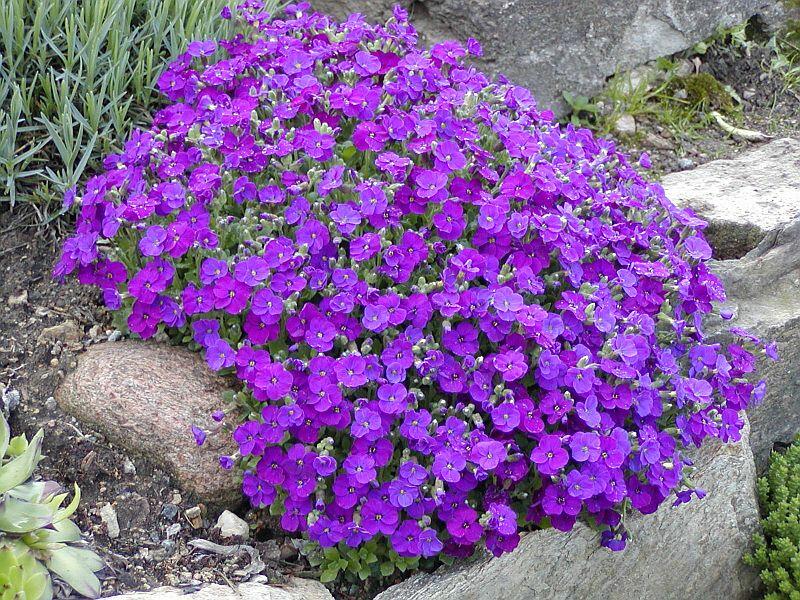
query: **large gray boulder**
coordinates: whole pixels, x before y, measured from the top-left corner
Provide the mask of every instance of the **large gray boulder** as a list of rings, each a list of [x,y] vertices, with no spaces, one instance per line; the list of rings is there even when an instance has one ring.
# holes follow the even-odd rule
[[[721,340],[729,338],[725,331],[730,327],[742,327],[768,341],[776,341],[780,358],[777,363],[764,357],[759,363],[759,376],[767,381],[767,394],[761,403],[749,411],[752,429],[750,440],[759,470],[765,469],[774,442],[790,442],[800,430],[800,219],[769,233],[755,249],[739,260],[720,261],[713,268],[725,284],[728,300],[723,307],[734,311],[734,318],[723,325],[718,322],[709,322],[707,330]]]
[[[182,488],[213,504],[225,504],[241,498],[238,484],[233,474],[220,468],[218,458],[220,454],[232,454],[235,446],[229,434],[210,435],[205,445],[198,448],[191,432],[192,425],[211,430],[216,425],[210,417],[211,412],[222,405],[225,382],[208,368],[199,354],[177,347],[138,341],[123,341],[92,346],[78,358],[77,368],[69,374],[56,392],[55,397],[62,409],[106,436],[114,443],[168,471]]]
[[[789,223],[800,215],[800,141],[788,137],[771,142],[731,160],[716,160],[691,170],[669,174],[663,178],[662,184],[668,197],[678,206],[692,208],[700,217],[709,222],[706,234],[717,258],[724,259],[739,258],[754,248],[770,231]]]
[[[708,492],[706,498],[673,508],[668,502],[650,516],[630,516],[627,522],[631,537],[625,551],[614,553],[600,547],[597,534],[581,524],[570,533],[548,530],[526,534],[514,552],[497,559],[483,556],[460,562],[431,574],[418,574],[380,594],[375,600],[529,600],[539,598],[551,600],[624,600],[648,598],[663,600],[698,598],[706,600],[743,600],[752,598],[759,587],[757,573],[742,563],[742,556],[749,550],[752,534],[760,527],[755,488],[755,469],[745,427],[743,441],[734,445],[710,443],[696,454],[697,471],[692,480]]]
[[[286,584],[279,586],[252,582],[241,584],[235,588],[217,584],[208,585],[194,592],[188,594],[179,588],[163,587],[147,592],[136,592],[110,597],[105,600],[334,600],[329,591],[319,582],[306,579],[292,578]]]
[[[754,15],[778,5],[778,0],[664,0],[504,0],[311,0],[314,8],[341,18],[352,12],[360,12],[373,21],[385,20],[396,3],[410,8],[414,22],[426,44],[451,38],[464,40],[473,36],[484,46],[484,56],[476,63],[490,73],[503,73],[519,84],[531,89],[543,107],[555,109],[559,116],[565,114],[567,108],[562,96],[563,91],[591,95],[599,91],[608,76],[651,60],[683,50],[714,34],[718,27],[728,27],[742,22]]]

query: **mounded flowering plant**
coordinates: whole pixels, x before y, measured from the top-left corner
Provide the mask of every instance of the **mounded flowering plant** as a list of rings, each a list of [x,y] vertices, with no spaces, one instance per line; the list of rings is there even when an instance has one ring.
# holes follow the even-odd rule
[[[79,210],[75,234],[66,241],[54,274],[100,287],[107,305],[123,317],[130,332],[147,339],[162,331],[202,349],[210,369],[239,376],[245,417],[233,434],[240,452],[220,462],[243,469],[243,490],[254,507],[270,507],[286,531],[301,533],[325,550],[328,579],[355,561],[362,577],[440,555],[469,556],[480,543],[496,555],[515,549],[522,529],[551,526],[568,532],[579,518],[600,528],[605,546],[621,550],[627,539],[622,516],[627,511],[652,512],[665,501],[680,504],[704,493],[690,484],[691,462],[684,451],[710,437],[738,441],[744,408],[764,394],[764,384],[751,382],[757,355],[775,350],[743,332],[729,346],[705,342],[701,321],[725,292],[706,264],[712,253],[701,232],[706,223],[669,202],[659,185],[646,182],[613,142],[553,121],[526,90],[501,79],[493,82],[464,61],[482,52],[477,42],[444,42],[422,51],[402,9],[385,26],[368,25],[358,14],[339,24],[298,4],[272,19],[256,1],[238,7],[246,32],[230,40],[195,42],[162,75],[158,86],[171,103],[155,115],[151,130],[135,132],[120,154],[105,159],[106,170],[66,197]]]

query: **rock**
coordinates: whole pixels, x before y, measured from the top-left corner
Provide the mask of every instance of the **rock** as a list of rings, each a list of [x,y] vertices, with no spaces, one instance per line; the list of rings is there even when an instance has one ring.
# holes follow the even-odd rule
[[[674,148],[673,144],[668,140],[661,136],[650,132],[646,132],[644,139],[644,143],[649,146],[655,148],[663,150],[670,150]]]
[[[631,536],[626,551],[615,553],[601,547],[596,532],[581,524],[568,534],[552,529],[525,534],[516,551],[497,559],[485,555],[442,568],[432,574],[418,574],[378,595],[376,600],[523,600],[545,598],[549,600],[657,598],[661,600],[700,598],[707,600],[745,600],[753,597],[759,585],[757,573],[743,564],[742,557],[750,548],[752,536],[759,526],[753,458],[747,439],[746,425],[743,442],[731,445],[709,443],[695,454],[697,469],[692,481],[708,492],[706,498],[676,507],[667,502],[653,515],[629,515],[627,525]]]
[[[39,344],[60,342],[68,344],[76,344],[81,341],[83,334],[82,330],[73,320],[68,320],[60,324],[46,328],[41,331],[38,340]]]
[[[135,465],[131,459],[126,456],[123,461],[122,469],[124,474],[129,475],[136,475],[136,469]]]
[[[716,160],[689,171],[670,174],[664,177],[662,184],[668,197],[680,207],[690,206],[702,218],[709,222],[707,235],[717,257],[722,259],[739,258],[755,247],[769,231],[790,222],[800,214],[800,141],[786,138],[776,140],[732,160]]]
[[[208,430],[216,426],[209,414],[220,405],[226,387],[223,379],[213,374],[199,355],[186,349],[135,341],[95,344],[78,357],[77,369],[67,376],[56,392],[55,397],[62,409],[104,434],[114,443],[130,452],[144,457],[170,473],[178,484],[207,502],[225,504],[241,498],[239,486],[232,474],[219,468],[218,455],[233,453],[233,442],[226,433],[210,434],[204,446],[197,447],[190,429],[193,424]]]
[[[195,592],[186,594],[180,588],[160,587],[148,592],[137,592],[109,597],[105,600],[255,600],[334,600],[323,584],[308,579],[292,578],[287,583],[279,586],[253,582],[240,584],[236,589],[224,585],[214,584],[206,586]]]
[[[178,513],[178,508],[175,504],[167,503],[162,506],[161,515],[165,518],[169,520],[174,520]]]
[[[108,537],[112,539],[118,538],[120,534],[120,527],[118,521],[116,512],[114,508],[111,504],[104,504],[100,510],[100,516],[102,521],[106,526]]]
[[[774,442],[791,442],[800,429],[800,218],[789,225],[770,232],[757,248],[741,259],[717,262],[713,268],[724,282],[728,299],[723,307],[734,311],[734,318],[724,324],[724,330],[733,327],[742,327],[768,341],[777,341],[779,358],[777,362],[764,358],[760,361],[758,375],[767,381],[766,396],[759,405],[750,410],[752,431],[750,439],[759,472],[766,468]],[[729,337],[723,333],[723,325],[718,322],[711,322],[706,325],[707,332],[716,334],[720,342]]]
[[[501,72],[518,84],[531,89],[542,107],[554,109],[560,117],[569,111],[562,94],[568,92],[590,96],[601,90],[607,77],[662,56],[670,55],[688,48],[714,34],[719,26],[731,27],[777,4],[779,0],[670,0],[644,0],[637,2],[620,0],[409,0],[313,0],[313,7],[341,19],[352,12],[363,13],[370,21],[382,21],[390,16],[393,5],[398,4],[411,8],[412,19],[425,44],[452,38],[463,40],[473,36],[483,45],[483,57],[475,60],[479,67],[491,74]]]
[[[633,135],[636,131],[636,123],[634,117],[628,114],[623,114],[614,122],[614,130],[619,135]]]
[[[7,302],[9,306],[15,306],[26,305],[28,302],[28,290],[23,290],[17,294],[9,296]]]
[[[663,76],[664,71],[658,68],[657,64],[651,63],[650,64],[637,66],[626,73],[619,81],[619,92],[626,94],[632,94],[642,90],[647,90],[651,89],[652,83]]]
[[[194,529],[198,529],[202,527],[203,523],[203,520],[201,508],[197,505],[186,510],[185,513],[186,518]]]
[[[245,539],[249,538],[249,527],[248,523],[230,511],[226,510],[219,516],[215,526],[219,528],[221,537],[226,538],[239,537]]]
[[[7,418],[20,404],[21,395],[18,390],[0,385],[0,409]]]
[[[677,162],[679,169],[684,170],[691,169],[695,167],[695,163],[692,159],[685,157],[680,157]]]

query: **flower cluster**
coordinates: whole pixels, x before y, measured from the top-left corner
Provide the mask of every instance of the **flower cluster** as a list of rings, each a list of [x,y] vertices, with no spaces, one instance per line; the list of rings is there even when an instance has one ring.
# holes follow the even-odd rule
[[[195,42],[160,77],[159,88],[172,103],[156,114],[151,130],[134,133],[120,154],[105,159],[105,170],[66,200],[80,206],[76,233],[66,241],[54,274],[99,286],[109,307],[125,314],[130,331],[146,339],[165,329],[203,348],[210,369],[235,373],[243,383],[249,414],[233,433],[240,453],[222,461],[243,466],[243,490],[254,507],[273,506],[285,531],[303,533],[324,547],[354,548],[374,539],[401,557],[470,554],[480,541],[497,556],[516,547],[521,526],[550,526],[569,531],[580,517],[601,527],[605,546],[621,549],[627,538],[620,517],[628,507],[649,514],[675,492],[679,504],[703,493],[687,483],[691,463],[683,450],[711,436],[735,442],[743,424],[740,412],[763,394],[764,384],[749,381],[758,352],[773,351],[744,333],[726,347],[703,340],[702,319],[725,294],[707,265],[712,252],[702,236],[703,221],[669,203],[659,185],[646,182],[613,143],[571,126],[560,127],[526,90],[500,78],[493,83],[464,60],[482,52],[477,43],[447,41],[422,51],[402,9],[386,25],[369,25],[357,14],[340,24],[299,4],[272,19],[252,0],[239,7],[248,32],[231,40]]]

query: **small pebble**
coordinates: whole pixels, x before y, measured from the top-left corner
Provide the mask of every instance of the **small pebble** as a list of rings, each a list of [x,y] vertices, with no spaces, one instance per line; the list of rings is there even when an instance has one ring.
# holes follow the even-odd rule
[[[633,116],[628,114],[622,114],[616,121],[614,125],[614,129],[617,134],[624,135],[633,135],[636,131],[636,122]]]
[[[129,457],[125,457],[123,464],[123,473],[129,475],[136,475],[136,468],[134,464]],[[163,508],[162,511],[163,514]]]
[[[178,507],[174,504],[168,503],[163,505],[161,512],[162,516],[169,520],[174,520],[178,513]]]
[[[221,537],[226,538],[239,537],[245,539],[249,537],[249,524],[231,511],[225,510],[219,517],[216,523],[216,527],[219,528]]]
[[[114,539],[118,538],[120,534],[120,528],[118,523],[116,511],[111,504],[105,504],[100,510],[100,516],[102,521],[106,526],[109,538]]]
[[[15,306],[24,305],[28,303],[28,290],[22,290],[21,292],[15,295],[10,296],[7,301],[10,306]]]
[[[166,533],[168,539],[178,534],[181,530],[181,523],[175,523],[166,528]]]
[[[14,411],[20,405],[21,395],[18,390],[7,388],[2,388],[2,394],[0,398],[2,401],[2,411],[7,415]]]
[[[202,527],[203,522],[201,510],[199,506],[195,506],[190,508],[185,511],[185,515],[187,519],[190,523],[194,529],[198,529]]]
[[[680,157],[677,162],[680,169],[685,170],[693,168],[695,164],[693,160],[685,157]]]

